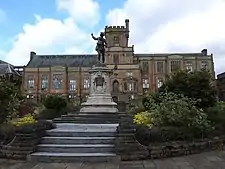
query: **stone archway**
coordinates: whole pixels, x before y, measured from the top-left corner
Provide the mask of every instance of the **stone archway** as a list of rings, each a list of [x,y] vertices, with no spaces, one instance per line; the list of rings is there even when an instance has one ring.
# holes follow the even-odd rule
[[[119,86],[119,82],[116,80],[114,80],[113,83],[113,92],[119,92],[120,91]]]

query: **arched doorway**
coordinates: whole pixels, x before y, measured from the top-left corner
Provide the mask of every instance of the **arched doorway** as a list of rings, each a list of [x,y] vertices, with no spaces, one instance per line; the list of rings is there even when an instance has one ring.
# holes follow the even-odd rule
[[[119,86],[119,82],[116,80],[114,80],[113,83],[113,92],[119,92],[120,91]]]

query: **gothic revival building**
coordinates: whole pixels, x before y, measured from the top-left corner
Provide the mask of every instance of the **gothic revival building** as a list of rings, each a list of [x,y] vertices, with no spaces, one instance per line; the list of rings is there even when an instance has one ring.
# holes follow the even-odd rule
[[[199,70],[203,67],[209,69],[214,76],[214,72],[213,55],[207,53],[207,49],[203,49],[201,52],[195,53],[182,53],[142,54],[135,53],[134,46],[128,46],[129,36],[129,20],[125,20],[125,26],[106,26],[105,29],[106,40],[108,44],[106,51],[106,65],[114,71],[111,77],[112,94],[115,101],[127,102],[128,100],[139,96],[148,91],[154,91],[161,86],[165,79],[165,75],[178,69]],[[90,84],[88,70],[96,63],[97,55],[85,54],[87,55],[39,55],[34,52],[30,52],[30,60],[23,72],[23,87],[24,93],[28,99],[31,99],[35,101],[40,101],[48,94],[59,94],[64,96],[69,99],[84,99],[88,95]]]

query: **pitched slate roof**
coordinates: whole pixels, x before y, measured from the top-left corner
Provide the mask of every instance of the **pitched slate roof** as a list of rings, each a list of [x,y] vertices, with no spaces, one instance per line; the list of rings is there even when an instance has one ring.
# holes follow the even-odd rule
[[[60,66],[77,67],[81,66],[84,67],[90,67],[95,64],[96,64],[97,60],[97,55],[35,55],[29,62],[27,65],[27,67],[33,68],[42,67]]]
[[[1,60],[0,61],[0,74],[14,74],[20,76],[21,76],[14,68],[11,64],[8,63]]]

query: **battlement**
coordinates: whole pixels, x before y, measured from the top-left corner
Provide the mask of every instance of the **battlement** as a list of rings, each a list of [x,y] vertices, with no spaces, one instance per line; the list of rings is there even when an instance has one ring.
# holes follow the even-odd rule
[[[124,27],[126,26],[106,26],[105,29],[106,32],[115,32],[113,31],[118,32],[119,31],[120,33],[121,31],[124,32],[128,30]]]
[[[105,28],[105,32],[129,32],[129,19],[126,19],[125,22],[125,26],[106,26]]]

